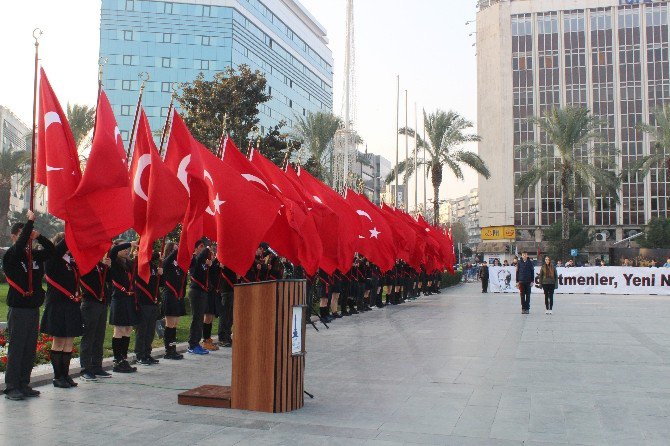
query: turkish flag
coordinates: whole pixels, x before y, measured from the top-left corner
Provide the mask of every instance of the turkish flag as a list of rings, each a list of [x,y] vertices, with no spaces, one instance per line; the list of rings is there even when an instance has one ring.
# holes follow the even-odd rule
[[[323,253],[323,247],[313,217],[309,212],[300,193],[295,188],[293,184],[281,169],[257,151],[253,149],[250,161],[261,171],[270,182],[271,188],[275,190],[277,198],[283,203],[282,213],[292,230],[295,242],[299,245],[298,254],[299,264],[303,267],[308,275],[313,276],[319,269],[319,263]]]
[[[425,230],[418,225],[417,221],[413,219],[410,215],[398,209],[394,210],[395,215],[406,223],[408,227],[412,229],[415,232],[416,236],[414,247],[409,260],[408,264],[416,270],[418,270],[422,264],[426,265],[426,241]]]
[[[205,212],[213,218],[216,225],[217,257],[219,261],[240,276],[244,276],[253,262],[256,250],[277,217],[281,204],[275,197],[255,186],[238,172],[208,151],[204,146],[200,146],[204,170],[204,176],[208,182],[210,203]]]
[[[85,274],[91,271],[111,246],[111,239],[131,228],[133,224],[132,204],[126,153],[112,108],[105,93],[101,91],[98,101],[93,141],[82,179],[73,195],[65,201],[65,205],[69,219],[64,227],[67,245],[75,260],[81,273]]]
[[[223,162],[241,174],[243,178],[260,190],[270,194],[279,199],[282,204],[277,217],[263,239],[267,243],[278,253],[296,265],[301,263],[300,258],[300,252],[301,240],[295,229],[289,222],[282,196],[279,190],[271,186],[271,182],[260,169],[249,160],[235,145],[231,138],[227,136],[224,140],[222,158]]]
[[[140,244],[138,254],[138,273],[141,279],[148,283],[150,278],[150,269],[149,265],[152,255],[154,241],[164,236],[173,229],[183,219],[188,202],[188,196],[185,189],[177,177],[162,161],[154,142],[147,118],[143,110],[141,110],[136,137],[136,141],[131,168],[131,175],[133,187],[132,196],[134,220],[134,228],[140,236]]]
[[[183,271],[188,271],[196,242],[201,239],[204,233],[204,219],[205,211],[209,204],[209,190],[204,175],[204,170],[199,147],[178,113],[174,111],[164,164],[179,180],[189,197],[188,203],[182,224],[177,261]]]
[[[76,191],[82,176],[76,145],[66,117],[43,69],[40,69],[39,108],[37,150],[35,164],[35,182],[47,186],[48,213],[66,221],[70,219],[65,204],[66,200]]]
[[[367,198],[356,193],[349,188],[346,192],[346,202],[356,213],[359,217],[360,227],[359,238],[362,242],[359,251],[373,263],[377,265],[383,272],[390,270],[395,264],[396,252],[393,232],[385,217]]]
[[[413,251],[416,240],[417,234],[403,219],[398,216],[392,208],[386,205],[377,208],[387,219],[393,232],[396,242],[397,254],[397,258],[403,260],[409,264],[411,260],[411,255]]]
[[[417,224],[425,231],[426,242],[427,246],[427,254],[432,260],[433,264],[431,265],[433,269],[437,268],[440,261],[442,248],[438,240],[437,239],[438,235],[429,224],[425,221],[421,215],[419,215],[417,220]]]

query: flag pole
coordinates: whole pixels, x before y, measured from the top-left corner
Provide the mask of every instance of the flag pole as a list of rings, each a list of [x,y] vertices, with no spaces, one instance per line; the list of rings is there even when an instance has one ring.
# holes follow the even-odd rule
[[[417,105],[415,101],[414,113],[415,112],[414,143],[414,175],[415,203],[414,213],[418,216],[418,166],[417,162],[418,148],[418,136],[419,138],[418,130],[418,126]]]
[[[396,146],[395,169],[394,173],[395,175],[395,188],[393,201],[393,205],[396,209],[398,206],[397,200],[398,194],[398,178],[399,174],[398,170],[399,156],[399,111],[400,89],[400,84],[399,75],[397,75],[397,89],[396,112]]]
[[[423,121],[423,141],[424,139],[423,156],[424,167],[423,171],[424,199],[424,204],[423,208],[424,214],[424,219],[427,215],[427,175],[426,152],[426,138],[425,115],[425,109],[423,109],[424,118]]]
[[[173,92],[171,96],[171,100],[169,104],[167,115],[164,127],[162,133],[159,148],[159,156],[162,158],[164,152],[164,148],[168,133],[171,131],[171,121],[172,113],[174,106],[174,100],[175,92],[173,88]]]
[[[99,67],[98,74],[98,89],[96,106],[95,113],[95,117],[94,121],[92,139],[95,137],[95,133],[97,125],[98,111],[98,106],[101,93],[102,92],[103,68],[108,62],[108,58],[104,57],[99,57],[98,63]]]
[[[37,129],[36,119],[37,115],[37,105],[38,83],[39,55],[38,57],[39,43],[39,38],[43,33],[40,28],[35,28],[32,35],[35,41],[34,80],[33,112],[33,122],[31,148],[31,172],[30,195],[30,200],[29,207],[30,211],[34,211],[35,174],[35,157],[36,151]]]
[[[405,90],[405,155],[405,160],[404,187],[404,204],[405,212],[409,213],[409,201],[408,186],[409,152],[409,145],[408,124],[408,90]]]
[[[143,93],[145,86],[146,82],[150,79],[149,73],[145,72],[140,72],[138,76],[141,80],[141,83],[139,93],[134,120],[129,142],[126,156],[130,166],[130,158],[133,145],[135,141],[135,134],[137,126]]]
[[[222,159],[225,153],[224,151],[225,149],[225,145],[227,134],[227,129],[228,115],[226,112],[223,117],[222,133],[220,138],[218,147],[216,155],[218,159],[219,158]]]

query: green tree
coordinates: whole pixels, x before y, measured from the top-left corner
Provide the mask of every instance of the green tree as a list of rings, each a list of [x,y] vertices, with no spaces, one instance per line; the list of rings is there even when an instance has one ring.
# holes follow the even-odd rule
[[[448,223],[447,226],[451,231],[454,244],[455,245],[460,243],[464,245],[468,243],[469,239],[467,230],[465,225],[460,221],[453,221],[455,222]]]
[[[9,211],[11,194],[12,178],[18,174],[19,183],[23,183],[29,169],[30,153],[22,150],[12,150],[11,149],[0,152],[0,239],[5,246],[8,240]]]
[[[95,108],[84,105],[76,104],[70,105],[68,102],[66,112],[70,127],[72,131],[75,142],[78,146],[80,145],[90,130],[93,128],[95,120]]]
[[[183,119],[195,138],[212,150],[216,150],[219,144],[226,114],[228,118],[226,126],[231,136],[240,148],[245,148],[247,139],[254,128],[259,122],[259,106],[271,98],[266,92],[266,78],[259,70],[253,71],[246,65],[242,64],[238,66],[237,70],[231,67],[214,75],[212,80],[206,80],[204,74],[200,73],[193,82],[180,84],[181,92],[175,97],[183,112]]]
[[[399,129],[400,134],[407,134],[411,137],[416,137],[418,148],[426,148],[427,160],[417,161],[417,166],[427,164],[426,173],[430,175],[434,193],[433,204],[434,225],[439,223],[439,189],[443,180],[443,170],[445,166],[452,172],[457,179],[463,180],[463,166],[468,166],[487,179],[491,176],[487,166],[478,154],[460,148],[463,144],[481,140],[479,135],[467,133],[473,126],[472,122],[466,119],[456,112],[439,110],[430,114],[423,113],[427,139],[425,140],[412,129],[408,128]],[[408,178],[414,171],[414,159],[399,162],[397,166],[397,175],[405,174]],[[395,180],[395,167],[391,174],[385,179],[389,185]]]
[[[670,177],[670,104],[665,104],[663,107],[657,108],[652,112],[654,124],[640,124],[638,127],[643,131],[650,134],[653,142],[651,145],[651,154],[642,158],[631,166],[631,172],[639,171],[644,177],[655,167],[661,168],[665,166],[665,170],[659,168],[658,177],[654,180],[663,183]]]
[[[320,179],[326,179],[326,166],[329,162],[332,155],[332,148],[334,136],[342,124],[342,120],[331,113],[321,112],[308,112],[306,116],[296,116],[296,120],[293,130],[293,136],[296,140],[301,141],[303,146],[308,152],[308,160],[305,166],[311,174]]]
[[[269,128],[267,133],[261,138],[260,147],[260,152],[275,164],[282,168],[285,161],[291,154],[300,149],[300,143],[298,142],[288,140],[288,135],[283,130],[285,127],[285,122],[281,121],[279,125]]]
[[[598,185],[604,193],[614,198],[617,203],[619,199],[618,193],[620,181],[619,176],[609,169],[613,168],[613,159],[611,151],[603,152],[595,150],[589,143],[598,138],[600,123],[585,107],[554,108],[543,117],[531,119],[546,136],[548,146],[542,146],[532,142],[517,147],[518,156],[523,162],[524,171],[516,181],[517,194],[525,194],[542,181],[559,190],[561,199],[563,249],[568,249],[570,213],[574,210],[574,201],[577,194],[589,197],[591,203],[595,201],[594,185]],[[557,171],[559,180],[557,184],[552,184],[548,178],[547,172]]]
[[[670,249],[670,219],[666,218],[652,218],[647,225],[644,236],[641,236],[638,240],[639,245],[645,248]]]
[[[570,220],[568,225],[569,231],[568,238],[563,237],[563,232],[564,226],[561,220],[558,220],[544,231],[544,238],[548,241],[549,247],[549,254],[552,259],[565,261],[569,256],[569,249],[576,249],[581,250],[591,242],[592,238],[589,234],[587,229],[581,222],[574,220]]]

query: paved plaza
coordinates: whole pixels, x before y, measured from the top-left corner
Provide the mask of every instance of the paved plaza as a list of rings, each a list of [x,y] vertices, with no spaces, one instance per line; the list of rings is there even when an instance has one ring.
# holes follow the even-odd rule
[[[521,315],[517,295],[480,294],[477,284],[465,285],[417,301],[340,320],[317,333],[308,326],[305,388],[316,396],[300,410],[285,414],[268,414],[177,405],[177,392],[204,384],[230,384],[231,351],[226,349],[203,357],[187,356],[184,361],[140,369],[136,374],[93,383],[81,383],[78,389],[64,390],[43,386],[41,398],[23,402],[0,401],[0,444],[23,444],[132,445],[136,444],[261,445],[387,445],[412,444],[460,445],[543,445],[554,444],[617,445],[670,445],[670,301],[667,297],[582,295],[557,296],[553,316],[545,315],[541,296],[534,294],[530,315]]]

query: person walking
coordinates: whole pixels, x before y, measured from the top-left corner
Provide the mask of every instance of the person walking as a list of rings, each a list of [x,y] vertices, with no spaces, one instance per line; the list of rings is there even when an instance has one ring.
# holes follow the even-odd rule
[[[522,310],[522,314],[529,314],[532,285],[534,280],[534,268],[532,260],[528,257],[528,253],[524,250],[521,260],[517,263],[516,270],[516,278],[517,286],[520,292]]]
[[[488,289],[489,275],[489,270],[488,265],[486,262],[482,262],[479,272],[479,278],[481,279],[482,289],[482,293],[487,293]]]
[[[557,272],[555,267],[552,263],[550,257],[546,256],[540,271],[540,283],[543,289],[545,297],[545,314],[552,314],[553,308],[553,299],[555,290],[558,285]]]

